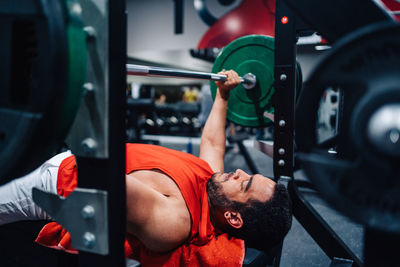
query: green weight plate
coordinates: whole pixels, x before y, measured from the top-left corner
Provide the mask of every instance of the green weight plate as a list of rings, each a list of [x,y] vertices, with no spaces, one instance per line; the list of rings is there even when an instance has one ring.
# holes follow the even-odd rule
[[[273,82],[274,84],[274,38],[268,36],[258,35],[249,35],[237,39],[225,47],[215,61],[212,70],[214,74],[224,69],[226,70],[233,69],[242,77],[249,72],[257,76],[257,85],[251,90],[246,90],[241,84],[232,90],[228,103],[227,118],[231,121],[239,125],[250,127],[263,127],[271,125],[272,121],[263,115],[265,112],[273,114],[274,110],[271,99],[274,93]],[[296,93],[298,97],[302,85],[302,81],[300,65],[296,63]],[[213,99],[215,99],[217,87],[214,81],[211,81],[211,90]]]
[[[86,35],[83,29],[84,26],[79,12],[80,8],[78,0],[63,0],[66,6],[65,5],[67,31],[68,47],[68,58],[67,89],[64,101],[61,108],[60,123],[58,130],[58,135],[63,142],[65,136],[73,122],[79,108],[83,94],[83,87],[86,77],[87,48],[86,45]]]
[[[273,113],[274,109],[271,102],[271,98],[274,92],[273,86],[274,78],[273,68],[274,66],[274,40],[272,37],[257,35],[250,35],[237,39],[225,47],[217,58],[211,72],[216,73],[224,69],[227,70],[234,69],[241,77],[248,73],[253,73],[257,78],[257,85],[251,90],[247,90],[240,84],[232,90],[230,96],[228,103],[227,118],[233,122],[243,126],[256,127],[271,125],[271,120],[263,116],[263,112]],[[211,88],[213,99],[215,99],[217,88],[216,84],[212,80]]]

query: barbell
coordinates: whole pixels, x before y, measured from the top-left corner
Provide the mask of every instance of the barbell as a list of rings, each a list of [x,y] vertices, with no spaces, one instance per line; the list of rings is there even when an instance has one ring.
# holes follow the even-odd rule
[[[213,99],[215,99],[217,87],[214,81],[221,81],[226,80],[226,76],[215,74],[223,70],[235,70],[241,78],[242,83],[236,87],[231,91],[227,109],[227,119],[242,126],[257,127],[267,126],[272,123],[270,119],[264,116],[265,111],[273,115],[274,111],[271,99],[274,92],[273,85],[274,77],[273,73],[274,61],[274,38],[268,36],[256,35],[249,35],[237,39],[224,47],[214,62],[211,73],[204,73],[173,69],[167,69],[137,65],[127,65],[127,75],[134,75],[153,76],[204,79],[210,80],[210,86]]]
[[[156,67],[140,65],[132,64],[126,64],[127,74],[130,75],[141,76],[164,77],[168,77],[187,78],[207,80],[218,81],[226,81],[228,76],[218,74],[192,71],[186,70]],[[251,73],[246,73],[243,77],[239,77],[239,78],[243,84],[243,87],[249,90],[253,89],[255,86],[257,81],[255,75]]]
[[[254,127],[259,127],[268,126],[272,123],[270,119],[264,116],[265,112],[272,114],[274,113],[272,98],[274,91],[274,75],[273,71],[274,65],[274,38],[268,36],[258,35],[249,35],[237,39],[225,47],[218,56],[215,61],[212,68],[212,73],[197,72],[185,70],[164,68],[130,64],[126,65],[127,75],[186,78],[209,80],[213,99],[215,99],[217,87],[213,81],[223,81],[227,79],[225,75],[214,74],[224,70],[234,69],[240,76],[241,84],[232,90],[229,98],[227,112],[227,118],[233,122],[243,126]],[[300,65],[296,65],[296,85],[298,91],[301,87],[301,72]]]

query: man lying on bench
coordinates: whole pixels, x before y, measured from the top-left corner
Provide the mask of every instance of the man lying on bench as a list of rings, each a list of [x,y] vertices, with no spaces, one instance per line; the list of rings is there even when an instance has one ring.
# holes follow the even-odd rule
[[[244,256],[244,240],[247,246],[265,250],[279,244],[290,229],[291,223],[291,211],[289,197],[285,187],[259,174],[250,175],[241,170],[224,173],[224,159],[226,139],[225,130],[227,103],[231,89],[241,83],[237,73],[233,71],[220,72],[229,78],[224,82],[217,82],[218,88],[216,98],[201,137],[200,158],[189,154],[153,145],[139,144],[126,144],[126,181],[127,215],[125,251],[127,257],[136,259],[144,266],[180,265],[201,266],[241,266]],[[66,197],[76,188],[78,171],[74,156],[68,151],[54,157],[33,172],[0,187],[0,225],[21,220],[52,219],[32,201],[31,190],[34,186]],[[51,222],[42,229],[36,241],[43,245],[60,249],[74,253],[78,252],[71,247],[70,234],[56,222]]]

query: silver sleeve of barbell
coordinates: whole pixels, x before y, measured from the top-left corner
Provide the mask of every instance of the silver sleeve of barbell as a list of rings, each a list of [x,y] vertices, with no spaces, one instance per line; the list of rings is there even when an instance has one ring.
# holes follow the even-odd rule
[[[183,70],[164,68],[146,66],[130,64],[126,65],[128,75],[148,76],[165,77],[171,77],[186,78],[199,79],[210,80],[223,81],[227,79],[226,75],[221,75],[210,73],[199,72]]]
[[[227,76],[223,75],[215,74],[211,74],[211,80],[218,81],[225,81],[227,80]]]
[[[147,75],[149,72],[149,67],[147,66],[138,65],[130,64],[126,64],[126,67],[128,74],[135,75]]]

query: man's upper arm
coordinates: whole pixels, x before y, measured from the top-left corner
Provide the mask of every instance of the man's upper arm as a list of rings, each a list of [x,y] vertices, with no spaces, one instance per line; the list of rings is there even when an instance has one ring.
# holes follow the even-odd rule
[[[214,146],[206,141],[202,140],[201,142],[200,149],[200,158],[206,161],[210,166],[214,173],[215,172],[224,172],[224,160],[225,148],[219,148],[219,149]]]

